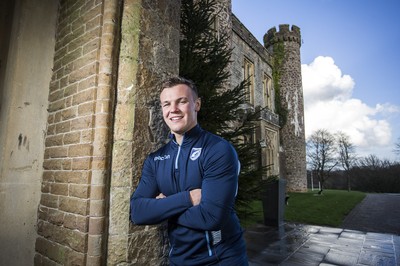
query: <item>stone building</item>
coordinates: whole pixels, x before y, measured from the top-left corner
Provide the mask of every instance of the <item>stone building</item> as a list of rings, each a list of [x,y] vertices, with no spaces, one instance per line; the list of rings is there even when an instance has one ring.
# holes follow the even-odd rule
[[[147,154],[161,145],[167,134],[158,106],[156,84],[167,76],[179,73],[180,0],[40,0],[2,0],[0,4],[0,158],[0,265],[160,265],[165,263],[166,240],[164,226],[133,226],[129,220],[129,199],[139,180],[142,163]],[[269,107],[261,114],[260,131],[255,134],[264,149],[263,164],[272,165],[271,174],[279,174],[290,179],[288,190],[305,190],[302,176],[303,166],[304,133],[300,68],[300,33],[298,28],[281,27],[279,32],[269,31],[263,47],[231,12],[231,0],[223,0],[219,26],[232,31],[233,58],[230,84],[234,85],[249,75],[254,81],[250,87],[247,108]],[[288,123],[281,128],[274,107],[273,61],[274,47],[281,42],[291,51],[285,58],[281,71],[281,98],[289,111]]]
[[[264,35],[264,45],[260,44],[257,40],[233,14],[231,15],[233,34],[232,33],[233,47],[231,84],[237,84],[245,78],[250,78],[251,83],[248,89],[248,100],[245,104],[247,108],[254,109],[267,107],[261,113],[259,129],[254,140],[261,142],[263,154],[261,159],[263,164],[270,166],[269,175],[279,175],[285,179],[287,191],[306,191],[306,164],[304,118],[304,106],[301,73],[300,48],[301,42],[300,29],[296,26],[280,25],[278,33],[276,28],[272,28]],[[278,114],[276,104],[275,97],[279,97],[280,104],[287,112],[284,118]],[[278,84],[274,84],[274,77],[277,73]],[[284,124],[279,122],[284,119]],[[274,87],[279,85],[279,89]]]

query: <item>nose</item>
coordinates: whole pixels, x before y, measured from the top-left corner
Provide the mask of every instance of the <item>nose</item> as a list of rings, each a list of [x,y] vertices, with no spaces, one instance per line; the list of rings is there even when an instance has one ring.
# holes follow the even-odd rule
[[[171,103],[171,107],[170,112],[173,112],[174,113],[179,111],[178,104],[174,103]]]

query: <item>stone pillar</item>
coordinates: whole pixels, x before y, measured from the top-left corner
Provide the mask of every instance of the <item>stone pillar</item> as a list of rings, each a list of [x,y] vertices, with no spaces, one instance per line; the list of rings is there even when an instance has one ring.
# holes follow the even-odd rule
[[[300,53],[301,40],[300,29],[293,25],[290,30],[288,25],[280,25],[278,33],[275,28],[270,29],[264,37],[264,46],[270,51],[273,56],[273,65],[275,78],[278,78],[278,82],[274,84],[280,98],[281,108],[280,114],[281,126],[281,145],[285,159],[286,165],[284,169],[286,169],[285,173],[282,173],[286,180],[287,191],[307,191],[306,168],[305,133],[304,128],[304,106],[302,85]]]
[[[139,182],[143,163],[147,155],[158,147],[166,140],[168,132],[163,123],[159,101],[159,92],[157,85],[167,76],[179,73],[180,1],[125,0],[123,6],[119,63],[115,110],[110,190],[108,253],[107,263],[111,265],[163,265],[167,263],[168,249],[164,226],[135,226],[129,221],[130,205],[130,197]]]
[[[112,121],[114,100],[114,88],[117,65],[116,58],[118,39],[120,8],[118,0],[96,1],[78,0],[74,1],[60,1],[57,28],[53,72],[50,84],[49,101],[41,193],[38,214],[35,265],[102,265],[106,258],[108,201],[111,154]]]

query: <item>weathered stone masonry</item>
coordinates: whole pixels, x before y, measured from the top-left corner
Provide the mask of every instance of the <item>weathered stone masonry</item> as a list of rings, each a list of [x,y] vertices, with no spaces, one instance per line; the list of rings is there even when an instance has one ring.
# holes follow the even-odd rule
[[[116,51],[118,14],[119,10],[118,1],[60,1],[58,25],[52,81],[50,85],[48,124],[45,146],[45,158],[43,166],[42,194],[38,214],[38,237],[36,243],[35,265],[52,263],[82,265],[99,265],[104,255],[105,238],[108,193],[107,182],[109,178],[111,121],[113,98],[113,75],[116,71],[112,61]]]
[[[110,217],[108,253],[107,264],[112,265],[122,264],[145,265],[162,265],[165,261],[166,249],[164,231],[162,227],[154,226],[133,226],[129,220],[129,199],[140,178],[142,164],[148,153],[156,149],[168,135],[162,120],[161,112],[159,106],[157,85],[165,76],[178,73],[179,43],[180,1],[156,1],[148,0],[139,2],[131,0],[124,2],[122,19],[117,92],[114,126],[111,181],[110,186]]]
[[[287,182],[286,187],[288,191],[307,191],[306,168],[305,134],[304,117],[304,106],[302,84],[301,71],[300,50],[301,42],[300,29],[296,26],[292,26],[291,31],[288,25],[280,25],[278,33],[275,28],[270,29],[264,37],[264,46],[275,56],[281,56],[277,50],[282,46],[284,53],[281,65],[275,66],[280,74],[279,82],[280,96],[280,101],[282,105],[287,111],[287,119],[280,131],[281,137],[281,143],[285,164],[285,168],[281,169]]]
[[[163,122],[158,100],[159,92],[156,86],[165,77],[178,73],[181,0],[6,0],[1,5],[0,20],[7,21],[0,29],[0,35],[6,39],[0,46],[0,74],[1,110],[0,114],[1,170],[0,180],[1,238],[0,264],[13,265],[59,265],[167,265],[168,246],[164,226],[134,226],[129,220],[129,200],[140,179],[142,165],[146,155],[166,142],[167,130]],[[255,109],[267,106],[260,118],[260,129],[255,136],[265,151],[261,163],[272,163],[265,158],[274,158],[275,172],[282,171],[288,182],[288,190],[302,190],[305,186],[305,159],[303,105],[300,69],[300,30],[296,27],[280,26],[280,32],[270,31],[263,46],[231,12],[231,0],[220,0],[216,8],[220,30],[230,34],[233,51],[230,69],[232,76],[226,84],[227,89],[238,84],[243,78],[244,62],[251,61],[254,65],[254,103],[247,103],[246,108]],[[265,92],[266,77],[273,79],[275,48],[282,46],[286,52],[280,74],[280,87],[283,105],[289,110],[288,121],[284,128],[280,128],[278,115]],[[279,158],[286,158],[287,167],[280,167]],[[267,86],[273,97],[273,87]]]
[[[163,259],[163,231],[157,227],[136,228],[129,223],[129,198],[140,177],[140,171],[145,155],[157,145],[161,135],[165,136],[155,99],[157,93],[155,86],[163,76],[177,73],[178,65],[180,1],[124,1],[122,7],[120,1],[78,1],[62,1],[60,5],[54,63],[54,71],[50,87],[48,125],[46,140],[42,193],[39,209],[38,231],[39,235],[36,242],[35,264],[90,265],[136,263],[143,261],[160,263]]]

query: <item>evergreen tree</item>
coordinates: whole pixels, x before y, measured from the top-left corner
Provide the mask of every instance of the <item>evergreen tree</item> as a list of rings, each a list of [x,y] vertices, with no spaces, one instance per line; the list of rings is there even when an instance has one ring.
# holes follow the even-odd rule
[[[250,202],[256,199],[260,199],[260,191],[262,187],[262,178],[266,171],[265,167],[261,167],[260,160],[260,144],[246,139],[251,139],[256,129],[260,111],[247,111],[242,107],[245,100],[245,87],[249,81],[243,81],[232,89],[226,88],[227,81],[230,76],[228,69],[232,51],[229,40],[229,36],[225,33],[219,33],[218,38],[213,26],[214,20],[217,19],[218,13],[216,2],[211,0],[200,1],[190,0],[182,1],[181,22],[180,63],[180,75],[194,81],[197,85],[202,102],[201,110],[198,115],[199,124],[205,129],[221,136],[231,142],[237,151],[241,164],[241,172],[239,178],[239,189],[236,204],[239,217],[243,218],[250,215],[246,210]]]

